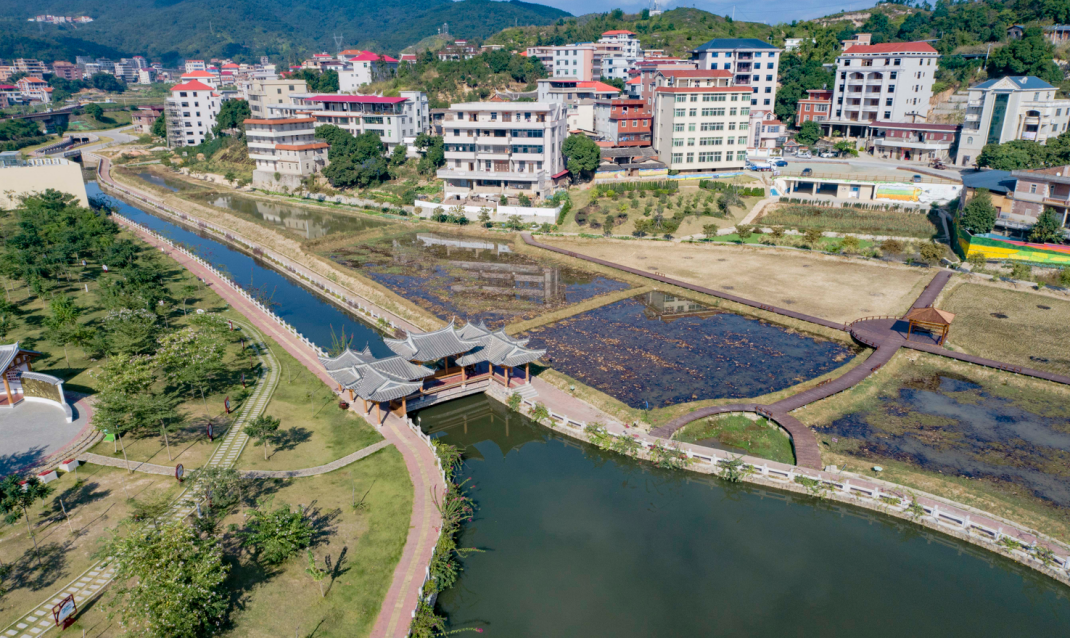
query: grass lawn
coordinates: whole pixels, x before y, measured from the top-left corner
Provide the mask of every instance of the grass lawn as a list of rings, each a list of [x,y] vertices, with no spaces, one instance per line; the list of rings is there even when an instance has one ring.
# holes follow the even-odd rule
[[[1070,388],[1064,386],[923,353],[900,351],[879,372],[846,391],[800,409],[793,414],[809,426],[822,428],[846,416],[859,415],[882,437],[863,446],[852,438],[818,431],[824,464],[846,465],[847,470],[875,477],[871,469],[875,464],[883,467],[879,478],[951,499],[1025,524],[1063,541],[1070,541],[1070,509],[1059,507],[1012,481],[977,478],[924,468],[906,456],[894,458],[873,452],[881,449],[881,440],[891,443],[905,434],[921,444],[937,450],[960,450],[965,460],[975,459],[1007,467],[1010,478],[1018,467],[1038,468],[1055,477],[1065,474],[1065,461],[1051,462],[1044,456],[1050,453],[1022,441],[993,441],[977,449],[961,446],[962,436],[952,422],[939,413],[918,411],[914,404],[897,403],[901,387],[934,389],[931,383],[923,384],[937,375],[966,379],[979,386],[988,399],[980,399],[977,391],[944,393],[965,405],[982,400],[996,401],[1057,422],[1070,422]],[[1039,456],[1029,456],[1035,448]]]
[[[265,410],[266,414],[279,418],[281,422],[279,443],[267,446],[268,460],[264,458],[264,447],[255,445],[251,439],[236,464],[239,469],[275,470],[294,470],[323,465],[382,440],[382,436],[370,425],[352,412],[339,410],[334,392],[282,348],[272,341],[268,344],[282,367],[279,385]]]
[[[776,424],[768,422],[765,418],[753,420],[741,415],[732,415],[699,420],[689,424],[677,432],[674,438],[683,442],[705,444],[775,461],[794,465],[795,459],[790,438]]]
[[[306,575],[307,557],[303,552],[274,570],[264,570],[240,552],[228,584],[233,590],[236,607],[232,613],[233,629],[224,635],[243,638],[288,636],[292,635],[347,638],[368,635],[375,621],[402,552],[409,527],[413,490],[401,453],[391,446],[343,469],[325,475],[287,481],[265,481],[264,489],[272,494],[272,509],[286,504],[312,506],[321,531],[312,551],[322,569],[324,556],[331,556],[334,577],[324,582],[327,597],[321,598],[318,586]],[[241,524],[243,517],[237,513],[224,522]],[[237,553],[228,537],[229,554]],[[355,500],[364,504],[358,509],[352,507]]]
[[[173,478],[139,473],[129,474],[120,469],[88,465],[78,469],[79,485],[74,474],[60,474],[60,479],[50,484],[54,491],[50,496],[30,509],[30,521],[40,549],[40,565],[34,556],[32,539],[28,536],[25,519],[0,526],[0,559],[13,570],[3,581],[3,586],[9,590],[0,601],[0,628],[5,627],[62,586],[82,573],[96,561],[95,555],[100,541],[128,515],[130,508],[127,494],[135,498],[155,497],[162,494],[172,497],[178,493],[178,484]],[[70,516],[70,528],[62,512],[60,499]],[[87,628],[100,617],[93,614]],[[76,625],[72,633],[80,634],[81,625]]]
[[[952,284],[944,291],[936,306],[956,314],[947,343],[954,350],[1019,365],[1070,376],[1070,302],[1055,297],[1023,291],[1010,290],[991,285],[968,283],[957,275]]]
[[[808,229],[816,229],[833,232],[919,238],[926,239],[943,234],[943,228],[935,217],[922,212],[869,210],[852,208],[826,207],[779,203],[768,207],[757,222],[769,226],[780,226],[802,232]]]

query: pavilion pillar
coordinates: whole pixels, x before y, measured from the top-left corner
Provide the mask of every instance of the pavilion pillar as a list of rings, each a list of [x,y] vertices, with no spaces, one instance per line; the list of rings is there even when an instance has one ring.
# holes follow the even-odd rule
[[[362,408],[365,415],[367,415],[370,411],[367,400],[366,399],[362,397],[361,399],[362,403]]]
[[[525,381],[526,383],[530,383],[530,363],[525,363]]]
[[[505,387],[507,388],[509,387],[510,379],[510,373],[511,367],[507,366],[504,366],[505,372]]]
[[[466,388],[466,370],[464,366],[461,367],[461,372],[462,390]]]
[[[3,383],[8,401],[9,405],[13,405],[14,402],[11,390],[7,376],[6,371],[3,374]]]
[[[376,419],[378,424],[382,426],[381,404],[377,401],[375,402],[376,414]]]
[[[353,389],[348,389],[348,393],[350,398],[350,402],[352,402],[353,401],[355,396],[354,391]]]
[[[403,397],[401,407],[402,417],[406,417],[407,415],[407,397]]]

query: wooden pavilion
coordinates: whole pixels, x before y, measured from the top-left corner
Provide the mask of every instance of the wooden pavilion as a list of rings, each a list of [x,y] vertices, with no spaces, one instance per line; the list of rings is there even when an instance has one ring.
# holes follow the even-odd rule
[[[351,402],[359,398],[365,415],[370,415],[373,406],[376,412],[376,422],[382,424],[385,417],[383,407],[403,418],[410,410],[443,400],[480,392],[492,381],[512,388],[530,381],[529,364],[543,356],[546,351],[527,348],[527,340],[514,339],[501,331],[491,331],[484,325],[469,324],[459,329],[452,324],[436,331],[425,333],[409,333],[402,339],[385,339],[385,344],[396,354],[386,357],[375,357],[367,347],[362,351],[348,350],[335,357],[321,359],[326,371],[338,385],[340,391],[347,392]],[[522,367],[522,375],[515,371]]]
[[[939,332],[939,337],[935,339],[938,345],[943,345],[948,335],[950,326],[955,316],[955,314],[928,306],[929,307],[915,308],[911,309],[904,318],[909,324],[907,339],[908,341],[915,330],[927,331],[935,335]]]
[[[0,345],[0,368],[2,372],[4,393],[0,397],[0,407],[12,407],[21,400],[20,395],[22,394],[20,377],[23,372],[32,372],[31,361],[41,356],[42,353],[21,348],[18,342],[12,344]]]

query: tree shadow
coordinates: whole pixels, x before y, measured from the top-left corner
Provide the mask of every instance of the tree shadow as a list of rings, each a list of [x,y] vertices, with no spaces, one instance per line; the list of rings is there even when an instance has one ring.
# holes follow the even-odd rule
[[[301,444],[309,441],[312,436],[312,431],[299,426],[290,428],[279,432],[273,444],[273,449],[271,456],[280,451],[291,451]]]
[[[89,482],[84,479],[81,479],[54,498],[49,507],[45,509],[45,513],[53,515],[63,515],[63,506],[68,514],[72,514],[76,508],[104,499],[113,494],[111,489],[102,489],[97,482]],[[62,499],[62,507],[60,502]]]
[[[342,513],[341,507],[327,512],[325,512],[316,506],[317,501],[313,501],[308,505],[303,507],[304,515],[309,521],[313,529],[313,533],[311,546],[316,546],[324,542],[336,532],[336,523]]]
[[[243,498],[244,502],[253,504],[258,503],[265,499],[273,497],[276,493],[292,484],[293,479],[257,479],[244,482],[243,488]]]
[[[0,455],[0,476],[5,476],[37,462],[45,456],[47,448],[43,446],[36,446],[27,450]]]
[[[11,563],[11,577],[12,589],[25,587],[33,591],[38,591],[50,587],[55,584],[58,579],[66,574],[67,562],[67,552],[71,545],[70,541],[62,543],[55,542],[39,544],[36,555],[32,547],[16,560]]]

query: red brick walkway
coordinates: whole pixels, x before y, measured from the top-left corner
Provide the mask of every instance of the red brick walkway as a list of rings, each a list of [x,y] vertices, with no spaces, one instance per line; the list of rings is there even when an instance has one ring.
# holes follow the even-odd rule
[[[407,637],[412,612],[416,607],[426,570],[437,542],[441,520],[432,498],[433,494],[444,495],[445,487],[434,455],[424,442],[398,418],[390,415],[380,433],[402,453],[414,490],[413,504],[409,530],[404,549],[371,635],[375,637]],[[136,227],[136,231],[144,241],[159,248],[210,285],[215,292],[252,323],[332,388],[336,385],[325,372],[315,352],[272,320],[262,311],[205,267]]]

